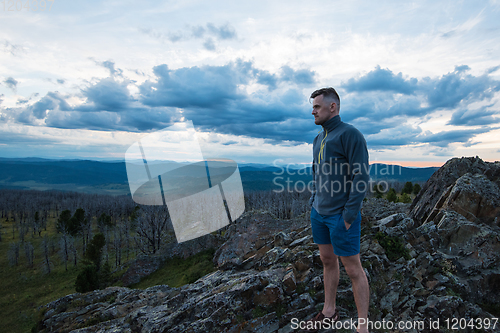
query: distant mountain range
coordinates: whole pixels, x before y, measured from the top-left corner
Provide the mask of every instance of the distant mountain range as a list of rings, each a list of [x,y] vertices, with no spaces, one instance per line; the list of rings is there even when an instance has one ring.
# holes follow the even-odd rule
[[[4,188],[17,189],[56,190],[117,195],[130,195],[125,162],[115,161],[67,160],[55,160],[36,158],[0,158],[0,189]],[[238,165],[245,191],[267,190],[280,189],[297,184],[299,189],[303,187],[301,182],[307,184],[312,180],[311,166],[299,169],[298,164],[288,168],[262,164],[241,164]],[[413,168],[381,164],[371,164],[370,169],[370,175],[373,180],[398,181],[425,182],[439,167]]]

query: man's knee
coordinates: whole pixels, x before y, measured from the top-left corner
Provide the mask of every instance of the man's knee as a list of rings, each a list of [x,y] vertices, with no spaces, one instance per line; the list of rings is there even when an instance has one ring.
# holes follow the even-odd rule
[[[338,258],[333,252],[331,253],[320,253],[320,258],[324,266],[329,266],[338,265]]]
[[[363,276],[365,274],[362,268],[363,267],[356,267],[358,266],[353,267],[353,266],[348,267],[344,266],[346,270],[346,272],[351,279],[356,279]]]
[[[358,258],[349,258],[349,260],[344,260],[343,258],[343,264],[345,268],[346,272],[351,279],[356,279],[365,275],[365,273],[358,256]]]
[[[320,258],[324,266],[327,266],[338,265],[338,257],[334,254],[332,245],[327,244],[329,245],[319,245],[320,253]]]

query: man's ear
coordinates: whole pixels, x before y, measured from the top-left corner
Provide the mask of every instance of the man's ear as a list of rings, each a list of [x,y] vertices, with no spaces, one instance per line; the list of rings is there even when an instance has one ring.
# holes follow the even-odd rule
[[[336,103],[334,102],[333,101],[330,105],[330,110],[331,112],[335,112],[336,110]]]

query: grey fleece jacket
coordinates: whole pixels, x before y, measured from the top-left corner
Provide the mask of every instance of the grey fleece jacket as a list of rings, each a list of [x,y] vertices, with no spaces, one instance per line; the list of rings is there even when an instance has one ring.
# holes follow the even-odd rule
[[[314,186],[310,203],[320,215],[334,215],[342,213],[345,222],[351,224],[356,218],[369,185],[369,157],[366,142],[361,132],[351,125],[341,121],[338,115],[323,123],[323,131],[316,136],[313,143],[313,174]]]

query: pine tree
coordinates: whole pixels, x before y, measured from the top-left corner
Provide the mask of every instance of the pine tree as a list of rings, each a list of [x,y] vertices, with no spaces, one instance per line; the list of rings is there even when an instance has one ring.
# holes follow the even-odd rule
[[[413,188],[413,194],[418,195],[418,194],[421,190],[421,186],[419,184],[415,184]]]
[[[99,233],[95,235],[88,245],[84,257],[84,262],[86,265],[78,275],[75,282],[75,288],[77,292],[86,292],[106,287],[110,277],[110,269],[106,262],[101,269],[101,264],[102,250],[106,243],[105,236]]]
[[[395,188],[390,188],[386,196],[386,199],[390,202],[397,202],[397,195],[395,190],[393,189]]]
[[[410,182],[406,182],[404,188],[402,190],[401,194],[411,194],[413,190],[413,184]]]

